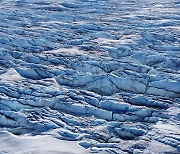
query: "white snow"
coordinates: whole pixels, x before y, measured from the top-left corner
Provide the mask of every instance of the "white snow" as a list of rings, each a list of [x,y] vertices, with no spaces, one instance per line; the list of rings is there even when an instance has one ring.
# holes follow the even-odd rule
[[[10,154],[54,154],[66,153],[71,154],[87,154],[90,152],[89,151],[82,148],[77,142],[67,141],[62,141],[54,138],[50,136],[27,136],[17,136],[5,131],[1,131],[0,134],[0,143],[1,147],[0,149],[0,153],[5,154],[3,153]]]

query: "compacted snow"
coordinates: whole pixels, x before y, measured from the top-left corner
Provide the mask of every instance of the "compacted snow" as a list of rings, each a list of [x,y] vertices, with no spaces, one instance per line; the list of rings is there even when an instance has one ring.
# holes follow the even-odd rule
[[[89,153],[89,152],[81,147],[75,142],[68,141],[64,141],[58,140],[49,136],[34,136],[36,137],[25,136],[21,137],[10,134],[12,133],[5,132],[1,132],[0,137],[1,137],[0,141],[1,149],[1,154],[5,154],[9,153],[14,154],[12,153],[23,154],[61,154],[59,153],[66,154],[85,154]]]
[[[149,1],[143,0],[0,0],[0,126],[0,154],[24,154],[41,153],[45,154],[64,153],[102,153],[123,154],[180,153],[180,10],[180,2],[176,0],[153,0]]]

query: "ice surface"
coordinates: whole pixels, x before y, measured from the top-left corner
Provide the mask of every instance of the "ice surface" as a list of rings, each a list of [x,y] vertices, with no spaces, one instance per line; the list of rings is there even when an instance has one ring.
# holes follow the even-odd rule
[[[22,136],[16,136],[8,132],[4,131],[3,130],[0,134],[1,153],[15,153],[19,154],[30,153],[34,153],[45,154],[43,153],[50,154],[68,153],[71,154],[87,154],[89,153],[88,150],[84,150],[83,148],[78,145],[78,143],[69,141],[64,141],[58,140],[50,136],[36,136],[34,137],[30,136],[26,136],[20,137]]]
[[[0,7],[0,131],[0,153],[71,153],[116,153],[120,154],[127,153],[176,153],[180,152],[180,73],[180,19],[179,8],[180,3],[176,0],[153,0],[149,1],[139,0],[134,1],[124,0],[47,0],[0,0]]]

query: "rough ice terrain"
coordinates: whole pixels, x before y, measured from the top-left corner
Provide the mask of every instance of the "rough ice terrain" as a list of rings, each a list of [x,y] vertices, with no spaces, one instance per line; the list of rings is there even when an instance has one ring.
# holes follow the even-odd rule
[[[164,153],[174,154],[180,152],[180,1],[176,0],[79,0],[0,0],[0,154],[24,154],[41,153],[45,154],[70,153],[133,154],[160,154]]]

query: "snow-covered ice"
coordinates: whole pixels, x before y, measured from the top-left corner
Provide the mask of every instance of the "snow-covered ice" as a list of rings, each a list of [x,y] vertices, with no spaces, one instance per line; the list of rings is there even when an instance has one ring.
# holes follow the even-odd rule
[[[0,154],[49,153],[109,153],[115,154],[164,153],[180,153],[180,148],[180,25],[179,0],[153,0],[149,1],[141,0],[24,0],[0,0],[0,7],[0,131]]]
[[[2,154],[9,153],[14,154],[12,153],[22,154],[26,153],[27,154],[37,154],[35,153],[42,154],[58,154],[62,153],[75,154],[88,154],[89,152],[89,151],[82,148],[78,143],[70,141],[62,141],[57,139],[50,136],[34,136],[36,137],[28,136],[16,136],[8,132],[4,131],[3,130],[0,134],[1,139],[0,140],[1,148],[1,152]]]

